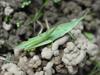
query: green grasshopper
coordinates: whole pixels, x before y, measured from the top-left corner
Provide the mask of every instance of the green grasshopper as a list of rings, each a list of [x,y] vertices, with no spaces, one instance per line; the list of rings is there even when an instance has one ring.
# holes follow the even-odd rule
[[[71,30],[77,25],[79,25],[77,24],[81,22],[79,21],[82,21],[86,15],[78,19],[75,19],[68,23],[64,23],[60,25],[59,24],[56,28],[56,26],[48,30],[48,31],[41,34],[37,36],[30,39],[29,40],[22,43],[15,48],[19,49],[23,49],[27,51],[27,50],[31,50],[37,47],[39,47],[50,43],[63,36]]]

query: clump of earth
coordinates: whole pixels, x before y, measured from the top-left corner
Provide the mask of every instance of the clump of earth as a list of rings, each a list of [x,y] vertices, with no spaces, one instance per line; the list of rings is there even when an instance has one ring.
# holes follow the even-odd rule
[[[0,0],[0,75],[88,75],[88,74],[93,68],[93,61],[98,60],[100,60],[99,55],[98,57],[100,50],[100,29],[99,31],[100,25],[100,8],[99,10],[100,5],[100,1],[98,0],[62,0],[57,3],[53,3],[55,2],[51,0],[48,1],[48,3],[42,10],[43,15],[35,22],[33,22],[32,18],[40,7],[42,7],[43,3],[41,0],[32,0],[32,2],[27,6],[23,8],[21,7],[22,3],[22,0]],[[44,32],[49,28],[54,26],[57,25],[68,22],[75,18],[80,17],[85,10],[87,10],[88,8],[89,12],[84,20],[78,25],[69,32],[73,35],[71,36],[67,34],[60,38],[54,41],[52,44],[44,46],[38,49],[37,48],[35,52],[26,53],[26,52],[15,49],[15,47],[24,41],[27,41],[28,39],[38,35],[40,33]],[[94,37],[93,36],[94,41],[90,42],[86,36],[85,37],[84,32],[88,32],[92,33]],[[71,37],[74,36],[74,39]],[[48,22],[48,27],[47,25]]]

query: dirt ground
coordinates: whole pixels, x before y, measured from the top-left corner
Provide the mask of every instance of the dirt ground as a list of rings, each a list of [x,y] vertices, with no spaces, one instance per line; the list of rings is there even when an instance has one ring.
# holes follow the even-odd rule
[[[66,43],[60,44],[64,46],[61,46],[60,51],[62,53],[58,56],[53,56],[49,59],[41,56],[42,52],[41,49],[46,49],[44,48],[40,48],[36,53],[34,52],[27,54],[24,52],[23,52],[18,56],[16,57],[14,54],[14,48],[22,42],[27,40],[32,37],[36,36],[42,29],[42,32],[46,31],[48,28],[48,26],[46,24],[47,20],[50,28],[54,26],[55,25],[57,25],[71,21],[72,19],[80,17],[85,10],[89,10],[89,13],[88,13],[86,18],[82,21],[82,25],[83,29],[80,29],[82,35],[83,37],[84,32],[88,32],[92,33],[94,37],[93,36],[94,41],[93,42],[93,46],[95,45],[99,47],[100,47],[100,0],[59,0],[59,2],[53,2],[53,0],[49,0],[47,4],[43,7],[41,12],[40,15],[42,12],[42,16],[39,17],[38,21],[34,22],[32,18],[43,5],[43,4],[42,0],[30,0],[32,1],[29,5],[22,8],[22,4],[21,0],[0,0],[0,75],[68,75],[72,74],[77,75],[88,75],[91,71],[92,70],[94,65],[91,62],[85,61],[90,65],[84,64],[83,60],[82,62],[84,66],[80,66],[80,64],[78,64],[74,66],[68,67],[68,69],[64,66],[67,66],[61,60],[63,57],[63,52],[61,49],[63,49],[65,48],[65,44]],[[87,57],[91,56],[91,54],[89,55],[88,51],[86,54],[85,60],[91,60]],[[55,61],[54,66],[53,63],[50,62],[54,60]],[[68,43],[69,46],[69,44],[73,45],[72,43]],[[72,40],[66,40],[69,42]],[[10,61],[9,62],[7,61],[6,60],[6,59]],[[77,30],[78,30],[77,26],[76,29]],[[33,62],[34,64],[34,65],[32,64]],[[77,71],[75,70],[76,68],[77,70]],[[100,48],[98,48],[99,49],[100,51]]]

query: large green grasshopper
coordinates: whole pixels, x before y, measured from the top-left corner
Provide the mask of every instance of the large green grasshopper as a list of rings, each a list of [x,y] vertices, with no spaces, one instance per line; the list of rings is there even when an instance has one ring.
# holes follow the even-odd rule
[[[37,47],[48,44],[59,38],[63,36],[71,30],[77,25],[79,24],[77,23],[81,23],[80,22],[85,16],[82,17],[78,19],[75,19],[68,23],[64,23],[60,25],[59,25],[56,27],[54,27],[49,30],[48,31],[41,34],[35,37],[29,39],[29,40],[22,43],[15,48],[27,50],[31,50]]]

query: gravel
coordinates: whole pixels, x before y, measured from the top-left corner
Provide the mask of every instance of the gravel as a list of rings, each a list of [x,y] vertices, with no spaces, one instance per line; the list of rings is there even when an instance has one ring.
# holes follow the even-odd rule
[[[35,11],[39,8],[42,4],[41,0],[33,0],[31,4],[28,6],[24,8],[21,8],[21,0],[0,0],[0,56],[2,56],[5,60],[0,59],[0,75],[63,75],[72,74],[74,75],[78,73],[80,75],[79,72],[82,68],[82,74],[83,74],[87,73],[84,71],[86,71],[88,72],[92,70],[91,66],[93,63],[93,61],[97,60],[99,57],[99,46],[96,45],[100,45],[99,43],[100,31],[99,32],[100,26],[100,16],[99,11],[100,13],[99,5],[100,7],[100,1],[98,0],[63,0],[59,3],[54,3],[50,0],[46,7],[44,7],[43,12],[44,13],[42,17],[39,20],[44,27],[43,31],[45,31],[46,27],[44,20],[47,19],[50,26],[51,27],[56,24],[56,26],[59,24],[63,23],[68,22],[72,19],[78,17],[80,17],[81,13],[86,9],[89,9],[90,11],[85,19],[78,25],[70,31],[70,32],[72,36],[68,35],[68,34],[63,36],[56,40],[51,44],[43,46],[38,49],[37,48],[35,52],[32,52],[29,54],[22,50],[18,49],[16,49],[16,46],[23,41],[25,41],[34,36],[37,35],[38,31],[39,31],[39,27],[37,23],[32,23],[32,20],[30,16],[34,16]],[[83,32],[90,32],[94,34],[94,38],[97,40],[95,42],[91,42],[84,36]],[[12,56],[8,59],[8,53],[12,54],[9,56]],[[6,62],[6,59],[8,60],[11,61],[12,62]],[[6,22],[5,19],[7,17],[9,18]],[[87,70],[87,69],[88,67],[88,71]]]

